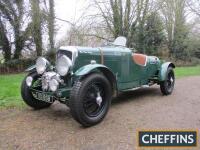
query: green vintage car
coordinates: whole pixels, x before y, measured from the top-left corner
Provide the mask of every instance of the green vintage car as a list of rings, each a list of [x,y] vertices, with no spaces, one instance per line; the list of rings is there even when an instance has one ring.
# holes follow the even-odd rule
[[[174,88],[175,78],[174,71],[175,65],[170,62],[163,62],[154,56],[148,56],[141,54],[135,53],[130,49],[126,47],[126,38],[122,37],[118,37],[114,42],[106,46],[93,48],[91,47],[85,47],[71,46],[61,47],[57,52],[56,65],[53,66],[43,57],[38,58],[35,65],[27,69],[29,73],[22,83],[21,92],[22,97],[25,103],[35,109],[40,109],[48,107],[55,101],[59,101],[68,106],[74,119],[84,126],[88,127],[101,122],[108,112],[112,98],[117,96],[119,93],[136,89],[142,87],[148,87],[155,84],[159,84],[163,95],[167,95],[171,94]]]

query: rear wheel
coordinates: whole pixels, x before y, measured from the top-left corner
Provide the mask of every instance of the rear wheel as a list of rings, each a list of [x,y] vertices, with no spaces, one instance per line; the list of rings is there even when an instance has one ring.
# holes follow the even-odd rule
[[[112,92],[111,91],[111,86],[109,82],[104,76],[100,74],[95,73],[90,75],[84,79],[75,83],[72,89],[69,104],[71,112],[72,115],[74,119],[84,126],[87,127],[94,125],[102,121],[105,116],[107,113],[110,105]]]
[[[28,87],[26,83],[26,79],[29,75],[30,76],[33,78],[33,84],[36,80],[37,82],[38,77],[37,73],[32,73],[30,74],[26,77],[25,78],[22,83],[21,88],[21,95],[22,97],[24,102],[29,106],[35,109],[40,109],[49,107],[52,104],[50,103],[49,103],[41,101],[38,100],[33,97],[30,87]]]
[[[166,77],[165,81],[161,82],[160,85],[161,93],[162,91],[163,95],[170,95],[173,91],[175,82],[175,78],[174,71],[172,67],[169,67],[167,71]]]

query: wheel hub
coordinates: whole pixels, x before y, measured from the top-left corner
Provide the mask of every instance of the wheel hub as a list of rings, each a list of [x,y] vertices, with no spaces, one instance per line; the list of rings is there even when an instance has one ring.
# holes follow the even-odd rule
[[[170,81],[172,84],[174,81],[174,80],[171,76]]]
[[[101,106],[102,100],[102,98],[99,92],[98,91],[96,99],[96,103],[100,106]]]

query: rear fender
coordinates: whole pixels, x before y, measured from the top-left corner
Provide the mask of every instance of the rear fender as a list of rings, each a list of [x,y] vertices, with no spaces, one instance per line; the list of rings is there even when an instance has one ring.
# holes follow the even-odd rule
[[[168,68],[170,67],[175,68],[175,65],[171,62],[166,62],[162,64],[160,68],[159,75],[159,81],[165,81]]]

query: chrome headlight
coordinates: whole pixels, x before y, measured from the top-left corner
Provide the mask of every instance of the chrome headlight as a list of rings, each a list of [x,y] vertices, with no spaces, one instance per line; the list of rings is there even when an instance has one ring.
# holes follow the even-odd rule
[[[39,57],[36,62],[36,69],[38,74],[43,74],[45,71],[47,67],[48,63],[48,61],[43,57]]]
[[[62,56],[58,58],[56,65],[56,68],[59,75],[63,76],[67,75],[67,74],[69,70],[72,65],[72,62],[67,56],[63,55]]]

